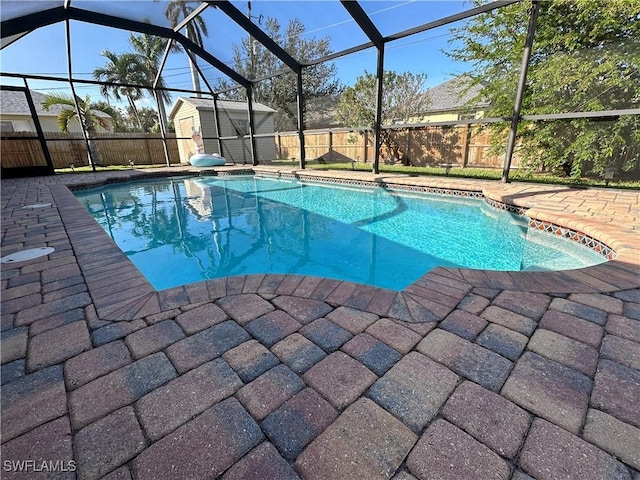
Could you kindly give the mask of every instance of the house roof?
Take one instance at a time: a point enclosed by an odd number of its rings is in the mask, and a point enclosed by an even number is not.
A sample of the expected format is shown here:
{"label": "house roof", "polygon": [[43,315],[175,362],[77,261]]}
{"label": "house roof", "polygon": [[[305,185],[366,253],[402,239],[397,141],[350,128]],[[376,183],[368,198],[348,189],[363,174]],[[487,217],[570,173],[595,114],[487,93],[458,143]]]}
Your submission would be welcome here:
{"label": "house roof", "polygon": [[[0,113],[4,114],[25,115],[31,116],[26,96],[20,91],[0,90]],[[52,105],[49,110],[45,110],[42,105],[47,95],[36,91],[31,90],[30,93],[38,116],[57,116],[65,107],[62,105]],[[105,118],[112,118],[104,112],[96,112],[96,115]]]}
{"label": "house roof", "polygon": [[482,89],[482,85],[473,85],[469,87],[471,80],[470,76],[462,75],[453,78],[428,90],[426,94],[430,98],[429,112],[458,110],[472,108],[485,108],[489,106],[489,102],[484,99],[473,103],[474,98],[478,96]]}
{"label": "house roof", "polygon": [[[12,91],[2,90],[0,93],[0,111],[4,114],[20,114],[31,115],[25,94],[20,91]],[[47,95],[34,91],[30,91],[37,114],[42,115],[56,116],[64,107],[60,105],[54,105],[47,111],[41,105]]]}
{"label": "house roof", "polygon": [[[194,107],[198,110],[214,110],[214,104],[213,99],[208,98],[188,97],[179,97],[169,113],[169,118],[173,119],[183,103],[188,104]],[[229,111],[238,111],[247,112],[247,103],[242,101],[217,100],[218,109]],[[255,112],[275,113],[275,110],[261,103],[253,102],[253,108]]]}

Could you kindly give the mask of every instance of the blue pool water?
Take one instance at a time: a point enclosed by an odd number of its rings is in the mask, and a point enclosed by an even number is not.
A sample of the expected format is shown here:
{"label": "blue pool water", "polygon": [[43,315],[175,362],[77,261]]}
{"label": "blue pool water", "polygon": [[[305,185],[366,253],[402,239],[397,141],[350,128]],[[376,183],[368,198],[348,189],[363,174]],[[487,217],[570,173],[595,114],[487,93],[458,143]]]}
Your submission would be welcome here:
{"label": "blue pool water", "polygon": [[574,269],[603,262],[604,257],[581,245],[527,227],[526,219],[490,207],[482,200],[392,191],[386,189],[342,186],[249,176],[148,180],[75,192],[77,197],[157,290],[208,279],[236,275],[263,273],[292,273],[340,279],[401,290],[438,265],[509,271]]}

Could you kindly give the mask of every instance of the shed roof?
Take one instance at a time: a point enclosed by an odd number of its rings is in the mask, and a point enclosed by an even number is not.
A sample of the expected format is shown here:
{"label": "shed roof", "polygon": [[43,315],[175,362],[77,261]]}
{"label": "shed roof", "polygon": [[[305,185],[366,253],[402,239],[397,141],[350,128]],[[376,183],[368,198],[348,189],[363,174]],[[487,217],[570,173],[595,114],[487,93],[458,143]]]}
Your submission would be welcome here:
{"label": "shed roof", "polygon": [[[213,99],[209,98],[187,97],[179,97],[169,113],[169,117],[173,119],[183,103],[190,105],[198,110],[210,111],[214,109],[214,104]],[[247,103],[240,101],[217,100],[218,109],[225,111],[246,112],[247,110]],[[252,105],[255,112],[272,113],[277,111],[261,103],[254,102]]]}

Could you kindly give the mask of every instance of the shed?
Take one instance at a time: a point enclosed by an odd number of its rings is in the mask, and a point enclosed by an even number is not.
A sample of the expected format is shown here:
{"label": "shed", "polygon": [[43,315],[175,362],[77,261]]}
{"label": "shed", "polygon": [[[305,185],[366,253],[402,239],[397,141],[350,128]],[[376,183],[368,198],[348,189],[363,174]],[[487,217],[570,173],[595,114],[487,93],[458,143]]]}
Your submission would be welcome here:
{"label": "shed", "polygon": [[[214,100],[209,98],[179,97],[168,115],[174,122],[176,133],[179,139],[178,145],[181,162],[186,163],[195,152],[195,145],[191,140],[192,128],[199,129],[202,135],[206,153],[218,153],[234,164],[252,163],[250,138],[245,137],[249,132],[248,110],[246,102],[222,100],[217,100],[217,107],[219,116],[220,134],[222,141],[222,152],[219,151],[216,135],[216,127],[214,113]],[[266,163],[276,158],[274,134],[274,119],[276,111],[260,103],[253,103],[255,135],[272,135],[264,137],[255,138],[257,158],[260,163]]]}

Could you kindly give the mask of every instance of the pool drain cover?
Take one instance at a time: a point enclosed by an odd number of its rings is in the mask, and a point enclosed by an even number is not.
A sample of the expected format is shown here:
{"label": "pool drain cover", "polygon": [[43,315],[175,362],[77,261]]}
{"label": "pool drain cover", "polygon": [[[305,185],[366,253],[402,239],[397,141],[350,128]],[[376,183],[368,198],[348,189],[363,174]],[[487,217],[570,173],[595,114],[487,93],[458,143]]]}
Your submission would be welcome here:
{"label": "pool drain cover", "polygon": [[41,247],[37,248],[31,249],[21,251],[5,256],[0,259],[0,263],[13,263],[25,261],[35,259],[52,253],[56,250],[51,247]]}

